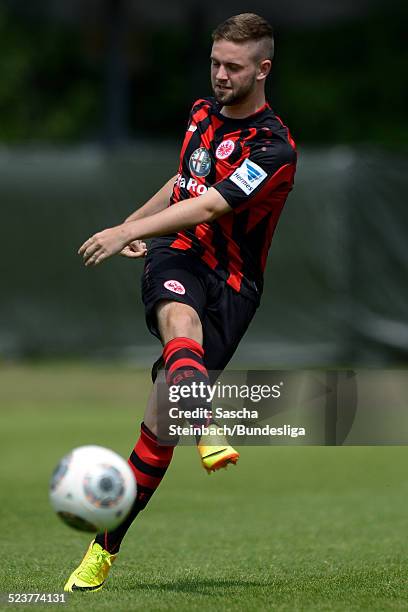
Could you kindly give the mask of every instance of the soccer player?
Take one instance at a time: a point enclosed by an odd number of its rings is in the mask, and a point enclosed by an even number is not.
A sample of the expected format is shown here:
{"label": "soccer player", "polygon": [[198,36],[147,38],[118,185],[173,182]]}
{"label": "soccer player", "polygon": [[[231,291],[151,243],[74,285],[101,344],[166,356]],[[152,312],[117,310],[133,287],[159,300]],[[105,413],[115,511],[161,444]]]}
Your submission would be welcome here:
{"label": "soccer player", "polygon": [[[143,206],[130,215],[124,223],[97,233],[86,241],[78,250],[87,266],[95,266],[117,253],[130,258],[145,257],[142,291],[149,331],[160,339],[164,350],[153,367],[152,376],[154,382],[159,372],[170,386],[214,381],[213,371],[222,371],[230,360],[258,308],[263,287],[263,273],[271,241],[280,213],[293,184],[296,164],[295,144],[287,128],[271,109],[265,98],[265,81],[271,69],[274,50],[273,32],[269,23],[255,14],[246,13],[232,17],[217,27],[213,34],[211,57],[211,79],[214,97],[197,100],[192,107],[181,151],[178,172]],[[128,528],[158,487],[171,461],[176,441],[162,445],[159,440],[160,407],[153,387],[137,442],[129,458],[138,486],[137,498],[127,519],[114,531],[97,534],[80,565],[71,575],[64,590],[96,591],[102,588]],[[213,471],[237,461],[239,455],[225,439],[205,440],[197,436],[198,449],[203,468]],[[179,402],[180,408],[194,408],[194,400],[190,398]],[[193,423],[198,429],[209,421],[197,418]],[[152,237],[148,252],[145,241]]]}

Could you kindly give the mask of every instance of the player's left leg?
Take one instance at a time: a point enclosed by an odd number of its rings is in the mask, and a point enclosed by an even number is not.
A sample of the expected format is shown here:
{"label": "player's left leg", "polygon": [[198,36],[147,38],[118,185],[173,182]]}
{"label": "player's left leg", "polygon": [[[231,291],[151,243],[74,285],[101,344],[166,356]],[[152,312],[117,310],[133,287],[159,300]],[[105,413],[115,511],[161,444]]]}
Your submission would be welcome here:
{"label": "player's left leg", "polygon": [[[180,394],[177,403],[181,414],[191,414],[187,418],[194,429],[196,436],[200,438],[200,431],[211,423],[211,405],[205,393],[210,384],[206,363],[207,356],[203,347],[206,330],[202,324],[209,302],[212,272],[199,258],[169,249],[162,249],[147,258],[142,285],[142,295],[146,310],[146,322],[151,333],[160,339],[164,347],[160,358],[153,368],[151,378],[155,379],[158,370],[162,369],[165,375],[165,383],[160,385],[161,397],[157,403],[161,405],[169,403],[164,401],[168,395],[168,386],[178,388],[182,391],[194,390],[200,387],[200,397],[191,393],[186,395]],[[156,421],[149,421],[149,428],[161,437],[167,431],[168,409],[167,404],[165,409],[153,415]]]}
{"label": "player's left leg", "polygon": [[[172,389],[173,393],[183,390],[176,404],[180,410],[180,414],[190,414],[187,419],[196,431],[196,438],[202,428],[211,424],[211,407],[208,396],[208,388],[210,383],[204,357],[202,324],[196,311],[190,305],[171,300],[162,300],[157,305],[156,312],[158,329],[164,346],[162,356],[163,360],[166,389],[161,388],[162,392],[158,402],[160,406],[160,420],[158,424],[163,431],[163,422],[170,421],[167,417],[168,406],[175,408],[175,402],[172,407],[168,399],[169,395],[168,390]],[[180,424],[184,421],[184,417],[180,417]]]}
{"label": "player's left leg", "polygon": [[[204,336],[203,347],[206,358],[206,365],[211,383],[214,384],[233,356],[253,317],[260,302],[248,298],[235,291],[224,281],[212,274],[209,280],[208,308],[206,309],[203,321]],[[208,435],[201,438],[198,447],[203,466],[209,473],[227,465],[229,463],[236,463],[239,456],[238,452],[230,446],[224,436]]]}
{"label": "player's left leg", "polygon": [[[150,272],[148,276],[149,282],[145,296],[157,305],[157,300],[163,300],[158,310],[162,320],[153,319],[148,308],[146,320],[150,331],[162,340],[165,345],[162,356],[154,365],[152,371],[153,381],[162,368],[166,373],[168,382],[186,386],[201,381],[208,384],[214,383],[220,372],[226,367],[248,327],[260,302],[257,299],[253,300],[238,293],[216,274],[201,262],[194,261],[194,270],[189,269],[193,263],[184,268],[185,256],[174,255],[169,261],[177,259],[178,270],[169,269],[165,266]],[[225,467],[228,463],[235,463],[239,455],[228,443],[224,436],[200,436],[198,447],[203,467],[209,472]],[[200,335],[183,338],[183,330],[178,327],[176,314],[180,307],[186,309],[186,302],[190,307],[191,314],[197,311],[196,319],[198,330],[202,326],[202,344]],[[162,413],[154,413],[154,422],[150,425],[156,431],[168,431],[166,416],[166,409]],[[170,282],[176,283],[181,292],[168,302],[169,291],[162,290],[169,282],[169,278],[178,280]],[[206,404],[205,398],[199,398],[198,404],[190,401],[180,400],[181,408],[193,409]],[[202,421],[196,425],[207,425],[210,423]]]}
{"label": "player's left leg", "polygon": [[[161,360],[155,364],[152,374],[154,377],[160,367],[164,368],[167,384],[185,387],[197,385],[201,382],[206,386],[214,383],[219,375],[229,362],[248,327],[258,307],[258,301],[252,300],[236,292],[224,281],[211,271],[206,270],[204,275],[206,284],[206,306],[201,313],[200,319],[202,323],[202,347],[199,332],[195,339],[183,337],[183,330],[178,327],[177,312],[190,307],[176,302],[162,302],[158,309],[158,324],[162,340],[165,344]],[[198,427],[213,425],[210,429],[210,435],[197,435],[198,449],[203,467],[210,473],[237,461],[239,453],[230,446],[224,435],[211,433],[217,428],[213,419],[204,414],[202,419],[191,420]],[[155,431],[168,432],[168,408],[163,401],[166,393],[162,393],[162,401],[158,402],[161,411],[154,414],[155,421],[151,424]],[[198,399],[180,399],[178,403],[182,409],[191,411],[204,406],[212,406],[202,394]],[[201,328],[196,315],[197,329]],[[193,308],[188,309],[194,314]]]}

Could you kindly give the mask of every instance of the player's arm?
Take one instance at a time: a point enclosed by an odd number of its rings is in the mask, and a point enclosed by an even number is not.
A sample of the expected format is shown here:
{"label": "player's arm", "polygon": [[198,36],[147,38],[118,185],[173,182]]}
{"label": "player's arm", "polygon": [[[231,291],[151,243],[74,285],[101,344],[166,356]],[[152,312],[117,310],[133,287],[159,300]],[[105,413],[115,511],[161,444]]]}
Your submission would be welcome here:
{"label": "player's arm", "polygon": [[172,194],[175,181],[176,181],[177,175],[167,181],[161,189],[142,206],[134,211],[134,212],[125,219],[125,223],[135,221],[157,213],[166,208],[169,204],[170,198]]}
{"label": "player's arm", "polygon": [[[134,212],[125,219],[125,223],[135,221],[155,214],[165,209],[169,205],[169,201],[172,194],[174,184],[177,177],[175,176],[165,183],[163,187],[142,206],[134,211]],[[124,247],[120,253],[121,255],[132,258],[144,257],[147,252],[147,244],[140,240],[134,240]]]}
{"label": "player's arm", "polygon": [[78,252],[83,258],[86,265],[96,265],[111,256],[119,252],[128,244],[135,240],[141,240],[152,237],[170,234],[193,227],[201,223],[209,223],[232,209],[222,195],[215,188],[210,188],[206,193],[198,197],[182,201],[152,215],[127,222],[115,227],[106,229],[89,238],[80,248]]}

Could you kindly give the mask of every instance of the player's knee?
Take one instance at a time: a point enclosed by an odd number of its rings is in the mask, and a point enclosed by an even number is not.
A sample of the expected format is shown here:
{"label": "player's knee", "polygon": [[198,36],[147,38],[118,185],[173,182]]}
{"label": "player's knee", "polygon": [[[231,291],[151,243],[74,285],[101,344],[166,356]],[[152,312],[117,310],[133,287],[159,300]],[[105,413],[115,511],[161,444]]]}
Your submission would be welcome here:
{"label": "player's knee", "polygon": [[168,329],[172,330],[174,337],[182,336],[191,337],[191,335],[195,335],[201,327],[200,321],[196,313],[192,309],[189,311],[185,311],[175,310],[173,316],[169,318],[168,325]]}
{"label": "player's knee", "polygon": [[176,302],[168,302],[160,303],[157,310],[158,325],[164,344],[172,339],[178,337],[188,337],[193,339],[202,344],[202,331],[201,322],[196,311],[188,305]]}

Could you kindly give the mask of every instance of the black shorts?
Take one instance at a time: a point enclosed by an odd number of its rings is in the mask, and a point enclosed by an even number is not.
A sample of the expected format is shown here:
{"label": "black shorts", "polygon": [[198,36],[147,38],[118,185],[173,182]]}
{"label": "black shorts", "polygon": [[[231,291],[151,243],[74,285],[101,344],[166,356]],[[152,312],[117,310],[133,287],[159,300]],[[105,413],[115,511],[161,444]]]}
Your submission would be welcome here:
{"label": "black shorts", "polygon": [[[257,309],[259,302],[251,300],[238,293],[196,256],[169,248],[154,248],[147,256],[142,279],[142,297],[145,308],[147,326],[151,333],[160,339],[155,313],[156,304],[162,300],[174,300],[191,306],[197,313],[202,323],[205,363],[207,370],[222,371],[233,356]],[[152,368],[152,379],[155,380],[157,371],[163,364],[160,357]]]}

